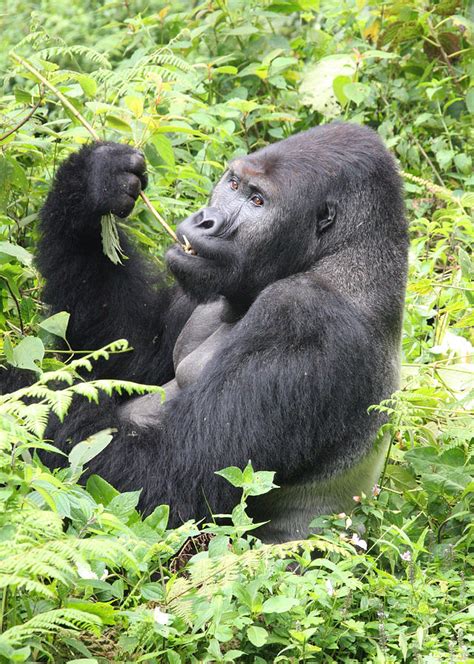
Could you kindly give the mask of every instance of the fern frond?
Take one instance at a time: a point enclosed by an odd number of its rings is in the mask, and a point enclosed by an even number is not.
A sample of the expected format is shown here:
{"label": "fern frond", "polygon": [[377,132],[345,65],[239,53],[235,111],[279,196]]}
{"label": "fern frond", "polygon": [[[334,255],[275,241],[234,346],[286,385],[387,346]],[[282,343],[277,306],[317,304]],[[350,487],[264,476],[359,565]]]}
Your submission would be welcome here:
{"label": "fern frond", "polygon": [[38,634],[58,633],[64,629],[81,630],[86,630],[99,635],[102,622],[96,615],[83,611],[69,608],[67,609],[56,609],[38,614],[21,625],[14,626],[4,632],[0,637],[0,644],[6,644],[10,646],[18,645]]}
{"label": "fern frond", "polygon": [[78,56],[84,58],[92,63],[97,64],[107,69],[111,69],[111,64],[108,58],[102,53],[92,48],[82,45],[65,45],[44,48],[39,51],[37,56],[45,60],[57,59],[57,58],[66,56],[73,57]]}

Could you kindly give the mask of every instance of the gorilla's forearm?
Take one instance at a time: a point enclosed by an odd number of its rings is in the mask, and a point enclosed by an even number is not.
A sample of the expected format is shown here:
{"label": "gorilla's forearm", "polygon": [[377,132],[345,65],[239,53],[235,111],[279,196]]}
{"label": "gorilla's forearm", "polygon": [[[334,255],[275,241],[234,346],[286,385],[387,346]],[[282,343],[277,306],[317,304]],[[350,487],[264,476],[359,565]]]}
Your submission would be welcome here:
{"label": "gorilla's forearm", "polygon": [[[125,146],[117,146],[117,155],[113,156],[119,167],[123,160],[129,160],[122,168],[135,169],[114,175],[118,182],[110,182],[99,173],[94,181],[94,169],[100,168],[101,150],[115,149],[107,145],[88,146],[70,157],[60,168],[41,214],[41,237],[38,248],[37,264],[46,281],[42,297],[54,312],[65,310],[71,314],[68,330],[68,341],[74,350],[96,349],[119,338],[126,338],[134,348],[133,352],[113,358],[108,363],[100,363],[94,372],[95,376],[107,376],[161,384],[172,376],[172,349],[177,335],[193,308],[188,298],[176,288],[172,289],[166,286],[164,277],[146,262],[121,232],[121,244],[127,257],[123,265],[115,265],[103,254],[99,221],[103,212],[114,209],[121,214],[130,210],[140,189],[139,179],[146,177],[140,170],[140,156]],[[117,192],[117,187],[129,187],[130,194]],[[133,159],[138,159],[138,166],[134,165]],[[96,191],[100,181],[101,190]]]}

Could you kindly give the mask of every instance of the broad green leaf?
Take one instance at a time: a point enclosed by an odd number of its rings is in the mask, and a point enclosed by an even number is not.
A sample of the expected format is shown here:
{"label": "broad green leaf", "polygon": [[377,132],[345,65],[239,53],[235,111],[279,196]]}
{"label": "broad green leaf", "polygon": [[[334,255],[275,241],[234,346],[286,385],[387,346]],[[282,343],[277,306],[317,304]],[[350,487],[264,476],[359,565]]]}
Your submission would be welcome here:
{"label": "broad green leaf", "polygon": [[163,584],[159,582],[150,582],[144,584],[141,588],[141,594],[143,598],[148,601],[161,602],[163,601],[164,595]]}
{"label": "broad green leaf", "polygon": [[367,97],[370,92],[370,88],[366,85],[359,83],[351,82],[344,85],[343,91],[345,96],[352,101],[358,105]]}
{"label": "broad green leaf", "polygon": [[139,501],[141,490],[138,491],[124,492],[114,497],[109,503],[107,507],[109,511],[110,511],[123,521],[133,512],[137,506]]}
{"label": "broad green leaf", "polygon": [[299,604],[298,600],[294,598],[290,597],[280,596],[271,597],[263,603],[262,610],[263,613],[284,613],[289,611],[293,608]]}
{"label": "broad green leaf", "polygon": [[87,490],[95,501],[99,504],[108,505],[113,498],[119,495],[119,492],[110,484],[105,480],[97,475],[93,474],[87,479],[86,486]]}
{"label": "broad green leaf", "polygon": [[236,487],[242,487],[243,483],[243,474],[241,470],[236,467],[232,466],[216,472],[214,473],[224,478],[231,484]]}
{"label": "broad green leaf", "polygon": [[70,317],[70,313],[62,311],[46,319],[39,323],[39,327],[54,335],[66,340],[66,332]]}
{"label": "broad green leaf", "polygon": [[69,462],[74,469],[79,469],[99,454],[109,445],[113,438],[114,429],[108,428],[90,436],[85,440],[75,445],[68,456]]}
{"label": "broad green leaf", "polygon": [[41,370],[36,363],[42,361],[44,356],[44,347],[43,343],[39,338],[30,336],[24,338],[13,350],[11,363],[12,365],[22,369],[26,369],[41,373]]}
{"label": "broad green leaf", "polygon": [[132,133],[132,128],[129,123],[122,118],[117,117],[116,115],[108,114],[106,117],[107,123],[114,129],[116,129],[122,132],[128,133]]}
{"label": "broad green leaf", "polygon": [[126,96],[124,100],[125,104],[133,114],[136,118],[140,118],[143,114],[144,108],[144,98],[135,96]]}
{"label": "broad green leaf", "polygon": [[250,626],[247,631],[247,637],[252,644],[256,647],[260,648],[267,642],[268,638],[268,634],[267,630],[261,627],[255,626]]}
{"label": "broad green leaf", "polygon": [[351,77],[342,75],[336,77],[333,82],[333,86],[334,92],[338,100],[341,105],[345,105],[349,100],[344,91],[344,86],[351,82]]}
{"label": "broad green leaf", "polygon": [[32,264],[33,259],[33,255],[21,246],[12,243],[7,241],[0,241],[0,260],[14,258],[24,265],[29,266]]}
{"label": "broad green leaf", "polygon": [[78,81],[85,94],[89,97],[94,97],[97,91],[97,84],[95,80],[90,76],[84,74],[78,75]]}
{"label": "broad green leaf", "polygon": [[144,523],[159,533],[163,533],[166,529],[168,525],[169,515],[169,505],[158,505],[149,516],[144,519]]}

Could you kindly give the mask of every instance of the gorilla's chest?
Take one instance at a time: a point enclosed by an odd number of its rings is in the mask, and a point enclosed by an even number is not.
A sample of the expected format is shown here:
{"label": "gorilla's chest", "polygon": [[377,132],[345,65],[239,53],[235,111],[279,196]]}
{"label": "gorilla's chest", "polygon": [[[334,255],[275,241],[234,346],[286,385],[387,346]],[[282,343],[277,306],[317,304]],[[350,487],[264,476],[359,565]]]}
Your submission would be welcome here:
{"label": "gorilla's chest", "polygon": [[197,307],[181,332],[176,342],[173,353],[173,359],[175,371],[175,379],[177,386],[181,389],[193,383],[197,380],[208,363],[222,346],[232,329],[234,324],[223,322],[224,302],[221,300]]}
{"label": "gorilla's chest", "polygon": [[[225,307],[224,300],[198,306],[193,313],[181,332],[176,342],[173,353],[173,360],[175,371],[175,378],[162,386],[165,392],[165,404],[177,396],[182,389],[196,382],[208,364],[222,346],[233,328],[233,324],[227,323],[222,320]],[[161,394],[152,394],[129,400],[119,408],[119,415],[122,421],[130,422],[139,426],[155,426],[159,421],[162,410],[162,399]]]}

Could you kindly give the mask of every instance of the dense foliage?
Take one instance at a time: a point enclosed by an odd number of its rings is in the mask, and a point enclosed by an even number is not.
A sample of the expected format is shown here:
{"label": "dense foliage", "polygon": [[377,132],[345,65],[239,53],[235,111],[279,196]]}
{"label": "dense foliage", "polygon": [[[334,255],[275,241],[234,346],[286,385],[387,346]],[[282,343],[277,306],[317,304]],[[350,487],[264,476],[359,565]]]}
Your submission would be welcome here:
{"label": "dense foliage", "polygon": [[[9,662],[280,662],[467,662],[473,638],[469,618],[472,596],[472,527],[469,513],[474,485],[468,452],[473,433],[471,344],[473,267],[469,249],[472,238],[472,156],[468,151],[474,96],[469,79],[471,26],[458,0],[371,3],[364,0],[239,0],[177,1],[10,0],[1,19],[0,60],[5,86],[0,101],[0,292],[1,364],[35,370],[37,384],[0,398],[0,661]],[[54,93],[8,54],[13,51],[33,65],[103,137],[143,147],[151,173],[150,197],[161,214],[172,223],[201,205],[230,157],[320,123],[341,118],[374,126],[397,157],[404,172],[412,242],[403,345],[403,386],[383,408],[390,414],[391,451],[383,477],[371,496],[354,496],[354,513],[317,519],[318,534],[305,542],[266,547],[254,539],[245,509],[246,497],[270,490],[273,474],[230,468],[222,474],[242,491],[242,500],[232,513],[232,526],[185,524],[177,530],[167,530],[167,506],[160,506],[145,520],[135,510],[139,493],[120,494],[97,476],[80,485],[81,469],[112,440],[110,431],[101,432],[71,450],[68,469],[53,474],[41,465],[34,452],[50,446],[43,436],[49,410],[64,417],[74,392],[95,400],[99,390],[145,391],[149,388],[116,381],[74,382],[75,373],[109,352],[128,352],[124,340],[74,360],[67,343],[67,313],[49,317],[41,303],[41,281],[33,262],[38,212],[59,162],[91,136]],[[159,263],[168,239],[142,202],[126,228]]]}

